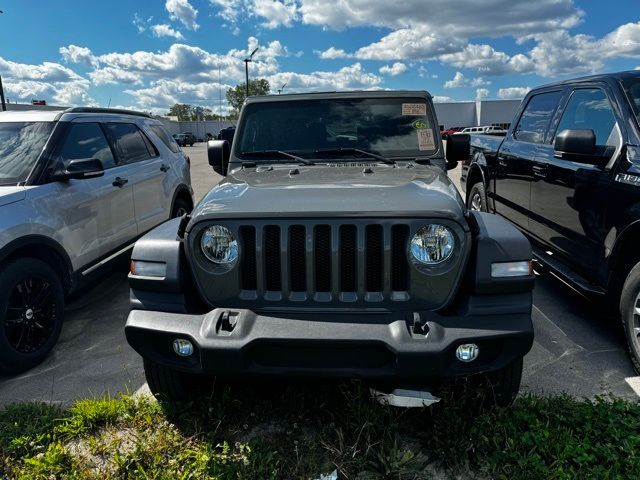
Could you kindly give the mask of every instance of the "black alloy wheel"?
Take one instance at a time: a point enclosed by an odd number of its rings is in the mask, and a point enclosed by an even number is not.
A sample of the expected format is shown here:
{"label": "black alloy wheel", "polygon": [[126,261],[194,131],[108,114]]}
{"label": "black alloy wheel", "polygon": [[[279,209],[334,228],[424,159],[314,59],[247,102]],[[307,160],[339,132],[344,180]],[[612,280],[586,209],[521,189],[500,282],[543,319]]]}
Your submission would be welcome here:
{"label": "black alloy wheel", "polygon": [[64,293],[60,277],[47,263],[35,258],[24,258],[12,261],[0,270],[0,372],[15,373],[26,370],[40,363],[54,346],[59,336],[64,318]]}

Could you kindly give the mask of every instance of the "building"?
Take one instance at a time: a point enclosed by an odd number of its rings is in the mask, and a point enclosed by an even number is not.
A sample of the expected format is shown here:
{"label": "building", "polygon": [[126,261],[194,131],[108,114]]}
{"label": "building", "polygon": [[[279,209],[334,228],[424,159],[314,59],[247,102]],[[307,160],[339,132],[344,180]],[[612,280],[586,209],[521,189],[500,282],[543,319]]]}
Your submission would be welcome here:
{"label": "building", "polygon": [[483,101],[463,102],[453,102],[435,103],[434,105],[441,130],[454,127],[487,126],[495,124],[507,124],[511,123],[521,104],[521,100],[481,100]]}

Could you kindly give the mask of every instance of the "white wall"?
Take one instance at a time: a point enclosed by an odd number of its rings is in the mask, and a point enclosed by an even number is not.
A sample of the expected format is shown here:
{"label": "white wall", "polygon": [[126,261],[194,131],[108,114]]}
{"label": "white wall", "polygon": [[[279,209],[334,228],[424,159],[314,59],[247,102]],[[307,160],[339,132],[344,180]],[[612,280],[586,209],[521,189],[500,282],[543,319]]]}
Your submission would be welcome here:
{"label": "white wall", "polygon": [[435,103],[434,105],[439,124],[444,126],[445,129],[453,127],[484,126],[496,123],[510,123],[520,107],[521,100],[484,100],[473,102],[457,102]]}

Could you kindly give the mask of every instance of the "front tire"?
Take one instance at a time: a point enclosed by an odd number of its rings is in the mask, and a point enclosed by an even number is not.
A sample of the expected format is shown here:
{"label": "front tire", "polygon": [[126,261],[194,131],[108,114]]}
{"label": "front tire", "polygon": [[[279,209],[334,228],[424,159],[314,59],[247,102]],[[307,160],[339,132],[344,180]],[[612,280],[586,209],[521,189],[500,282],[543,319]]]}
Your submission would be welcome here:
{"label": "front tire", "polygon": [[634,368],[640,375],[640,262],[630,271],[625,281],[620,298],[620,311],[630,356]]}
{"label": "front tire", "polygon": [[485,187],[482,182],[476,182],[471,188],[469,192],[467,203],[467,208],[473,211],[488,212],[487,200]]}
{"label": "front tire", "polygon": [[146,359],[143,360],[146,381],[153,395],[160,400],[172,402],[179,401],[190,401],[202,396],[213,394],[214,378],[202,375],[193,374],[176,370],[161,365]]}
{"label": "front tire", "polygon": [[0,270],[0,372],[12,374],[23,372],[41,363],[56,343],[61,331],[64,318],[64,292],[61,279],[57,272],[46,263],[36,258],[24,258],[11,261]]}
{"label": "front tire", "polygon": [[187,201],[182,198],[177,198],[174,203],[171,215],[171,218],[178,218],[190,213],[192,209],[190,205]]}

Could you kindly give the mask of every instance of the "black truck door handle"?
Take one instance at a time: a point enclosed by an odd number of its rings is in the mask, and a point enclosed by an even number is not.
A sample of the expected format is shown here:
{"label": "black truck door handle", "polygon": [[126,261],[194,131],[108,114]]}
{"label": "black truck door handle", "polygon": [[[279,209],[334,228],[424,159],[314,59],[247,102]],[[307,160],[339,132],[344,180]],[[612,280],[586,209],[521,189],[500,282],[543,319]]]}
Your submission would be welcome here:
{"label": "black truck door handle", "polygon": [[545,166],[534,165],[532,168],[534,176],[538,177],[539,178],[546,178],[547,174],[547,167]]}
{"label": "black truck door handle", "polygon": [[162,164],[160,168],[161,171],[163,172],[167,172],[171,167],[165,164]]}
{"label": "black truck door handle", "polygon": [[125,179],[120,177],[116,177],[116,178],[111,185],[121,188],[126,184],[128,183],[128,179]]}

